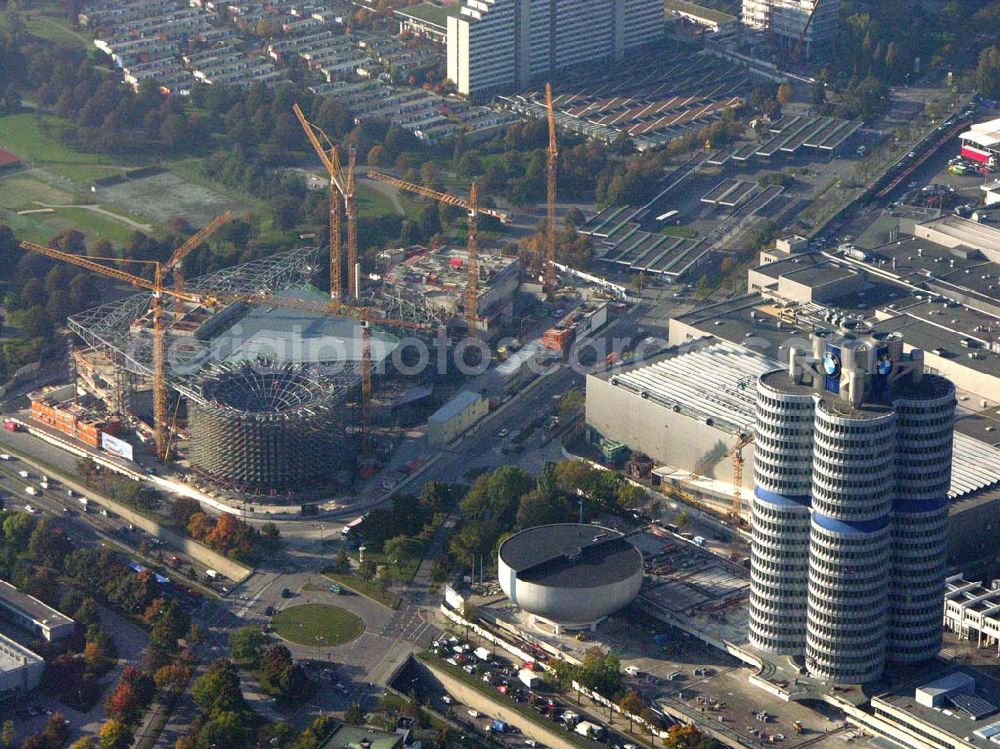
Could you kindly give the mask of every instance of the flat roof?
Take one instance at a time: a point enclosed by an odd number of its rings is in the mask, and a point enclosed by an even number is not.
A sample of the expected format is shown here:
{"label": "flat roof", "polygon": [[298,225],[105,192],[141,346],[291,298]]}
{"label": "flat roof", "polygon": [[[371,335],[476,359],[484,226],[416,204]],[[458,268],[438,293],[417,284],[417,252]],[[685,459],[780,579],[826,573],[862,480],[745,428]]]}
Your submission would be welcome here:
{"label": "flat roof", "polygon": [[428,418],[428,422],[445,422],[449,420],[462,412],[470,406],[483,398],[481,394],[464,389],[444,404]]}
{"label": "flat roof", "polygon": [[0,673],[10,672],[33,663],[42,663],[44,658],[2,634],[0,634]]}
{"label": "flat roof", "polygon": [[[968,348],[961,346],[962,338],[980,338],[973,330],[978,324],[978,317],[973,310],[960,307],[947,310],[948,316],[929,316],[928,312],[935,311],[933,306],[924,304],[909,306],[884,320],[874,322],[874,330],[881,332],[898,332],[903,336],[906,344],[949,360],[960,360],[961,365],[971,370],[995,377],[1000,377],[1000,355],[987,351],[984,347]],[[980,358],[969,358],[969,353],[975,353]],[[991,318],[995,327],[997,321]]]}
{"label": "flat roof", "polygon": [[782,277],[811,288],[820,287],[844,279],[859,275],[858,271],[846,267],[829,261],[791,270],[784,273]]}
{"label": "flat roof", "polygon": [[1000,230],[953,214],[947,214],[935,219],[920,224],[943,233],[963,244],[973,247],[995,250],[1000,244]]}
{"label": "flat roof", "polygon": [[696,17],[700,17],[717,24],[727,23],[736,21],[736,17],[732,15],[716,9],[704,6],[685,0],[664,0],[664,9],[669,12],[672,11]]}
{"label": "flat roof", "polygon": [[402,743],[403,735],[365,727],[344,724],[340,726],[326,742],[322,745],[322,749],[361,749],[364,745],[370,749],[394,749]]}
{"label": "flat roof", "polygon": [[[916,689],[937,683],[933,677],[924,677],[918,681],[909,683],[896,689],[873,698],[872,705],[877,708],[880,702],[904,712],[913,719],[928,725],[981,749],[996,749],[996,744],[989,739],[990,731],[983,730],[1000,722],[1000,714],[995,710],[977,719],[967,712],[951,704],[936,708],[917,704],[915,696]],[[937,673],[938,680],[954,673],[963,673],[975,681],[975,696],[995,706],[1000,705],[1000,682],[972,669],[952,669]],[[980,735],[982,731],[986,736]]]}
{"label": "flat roof", "polygon": [[37,622],[49,627],[54,627],[66,624],[72,624],[73,620],[39,600],[21,591],[6,581],[0,580],[0,597],[6,602]]}
{"label": "flat roof", "polygon": [[[212,337],[211,348],[216,360],[236,362],[261,357],[290,363],[360,362],[362,357],[362,326],[360,321],[345,317],[328,315],[321,313],[261,304],[248,307],[247,312],[217,336]],[[399,346],[399,338],[374,328],[371,337],[372,362],[376,364],[386,359]],[[321,303],[329,302],[329,297],[321,292],[304,289],[277,292],[274,297],[296,299]]]}
{"label": "flat roof", "polygon": [[451,16],[459,16],[461,12],[461,3],[449,6],[442,6],[431,3],[422,3],[417,5],[395,10],[395,14],[400,17],[416,19],[430,26],[434,26],[443,31],[447,31],[447,19]]}
{"label": "flat roof", "polygon": [[642,568],[642,554],[621,532],[593,524],[566,523],[539,526],[516,533],[501,544],[498,555],[516,573],[518,580],[554,587],[595,587],[629,578]]}
{"label": "flat roof", "polygon": [[776,280],[782,276],[794,271],[817,266],[828,262],[823,256],[815,253],[799,253],[781,259],[752,268],[753,272],[764,275]]}

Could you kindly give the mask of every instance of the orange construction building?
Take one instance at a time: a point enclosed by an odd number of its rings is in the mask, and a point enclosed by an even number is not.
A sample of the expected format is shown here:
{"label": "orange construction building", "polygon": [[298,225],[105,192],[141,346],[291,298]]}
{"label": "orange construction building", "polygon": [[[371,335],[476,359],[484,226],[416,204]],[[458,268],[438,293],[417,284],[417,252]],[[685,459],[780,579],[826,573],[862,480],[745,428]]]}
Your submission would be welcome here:
{"label": "orange construction building", "polygon": [[48,390],[38,391],[29,394],[31,405],[31,416],[36,421],[93,447],[101,447],[101,432],[116,435],[121,431],[121,421],[116,417],[102,418],[93,412],[67,398],[67,388],[56,388]]}

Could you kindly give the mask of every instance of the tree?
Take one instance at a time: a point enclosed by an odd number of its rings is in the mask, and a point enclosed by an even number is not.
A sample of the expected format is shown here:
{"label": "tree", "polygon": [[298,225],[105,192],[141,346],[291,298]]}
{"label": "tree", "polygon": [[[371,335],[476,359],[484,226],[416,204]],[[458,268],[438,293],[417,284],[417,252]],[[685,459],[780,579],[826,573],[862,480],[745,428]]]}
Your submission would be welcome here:
{"label": "tree", "polygon": [[366,713],[363,708],[359,703],[354,702],[345,710],[344,717],[344,721],[349,724],[358,725],[362,725],[365,723]]}
{"label": "tree", "polygon": [[383,547],[384,552],[388,558],[398,565],[419,557],[422,547],[419,541],[404,535],[400,535],[386,541]]}
{"label": "tree", "polygon": [[370,581],[374,578],[377,572],[377,566],[374,561],[369,558],[362,561],[358,567],[358,574],[363,580]]}
{"label": "tree", "polygon": [[574,207],[567,212],[564,217],[564,223],[569,227],[576,228],[584,224],[586,220],[584,213],[578,208]]}
{"label": "tree", "polygon": [[16,738],[16,731],[13,721],[9,719],[3,722],[2,729],[0,729],[0,741],[6,749],[10,749],[13,745]]}
{"label": "tree", "polygon": [[776,100],[780,105],[784,105],[791,101],[792,95],[792,87],[790,83],[784,80],[778,87],[776,94]]}
{"label": "tree", "polygon": [[259,627],[253,626],[245,626],[230,633],[228,640],[232,657],[239,662],[255,666],[259,665],[262,655],[265,639]]}
{"label": "tree", "polygon": [[97,749],[97,745],[92,736],[84,736],[79,739],[70,745],[70,749]]}
{"label": "tree", "polygon": [[157,688],[163,691],[181,691],[187,683],[191,675],[191,671],[190,667],[174,664],[169,664],[161,667],[155,672],[153,678]]}
{"label": "tree", "polygon": [[18,512],[8,516],[3,522],[3,536],[6,544],[16,551],[22,551],[26,550],[36,524],[35,520],[30,514]]}
{"label": "tree", "polygon": [[385,147],[382,145],[374,145],[368,152],[366,160],[368,165],[377,167],[384,166],[388,161]]}
{"label": "tree", "polygon": [[127,725],[115,719],[110,719],[101,728],[99,734],[99,745],[100,749],[127,749],[131,744],[134,738],[133,733]]}
{"label": "tree", "polygon": [[179,497],[174,500],[171,513],[173,519],[175,523],[183,527],[187,527],[192,516],[201,512],[201,505],[197,500],[187,497]]}
{"label": "tree", "polygon": [[980,53],[976,76],[977,87],[982,95],[991,98],[1000,95],[1000,48],[994,45],[985,49]]}
{"label": "tree", "polygon": [[350,562],[346,550],[342,548],[336,553],[333,566],[335,572],[344,573],[350,572]]}
{"label": "tree", "polygon": [[215,526],[215,521],[205,513],[201,512],[197,512],[190,517],[187,527],[188,532],[191,537],[197,540],[205,539]]}
{"label": "tree", "polygon": [[643,700],[634,690],[630,690],[623,695],[618,701],[618,705],[626,714],[629,720],[629,729],[631,732],[633,725],[633,716],[640,715],[646,706]]}
{"label": "tree", "polygon": [[197,706],[202,713],[210,714],[216,711],[241,711],[245,709],[245,703],[240,688],[240,681],[238,673],[232,662],[226,659],[217,659],[210,666],[206,672],[193,683],[191,692]]}

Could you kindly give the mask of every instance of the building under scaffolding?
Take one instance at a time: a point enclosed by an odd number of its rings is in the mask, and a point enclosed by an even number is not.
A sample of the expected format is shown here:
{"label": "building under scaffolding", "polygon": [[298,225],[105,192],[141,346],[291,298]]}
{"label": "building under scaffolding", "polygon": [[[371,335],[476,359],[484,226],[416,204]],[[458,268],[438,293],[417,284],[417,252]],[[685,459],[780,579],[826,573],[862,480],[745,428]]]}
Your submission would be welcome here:
{"label": "building under scaffolding", "polygon": [[200,398],[192,403],[189,416],[191,440],[190,462],[193,470],[214,483],[248,494],[269,496],[296,493],[315,485],[345,463],[352,453],[346,442],[341,393],[337,382],[319,369],[300,365],[245,361],[238,364],[212,365],[202,372],[195,384]]}
{"label": "building under scaffolding", "polygon": [[[281,306],[282,296],[323,304],[329,297],[307,285],[317,266],[319,251],[310,247],[282,253],[188,281],[188,291],[231,296],[273,295],[274,304],[232,303],[219,310],[196,305],[168,306],[166,313],[167,385],[187,402],[191,469],[222,487],[253,495],[278,495],[306,488],[354,453],[345,438],[360,380],[362,327],[357,320]],[[152,379],[152,329],[148,293],[132,295],[70,317],[69,326],[85,343],[73,355],[80,384],[103,400],[111,413],[127,415],[142,439],[150,429],[135,417],[136,385]],[[371,332],[372,363],[377,373],[399,344],[397,337],[381,331]],[[437,318],[416,300],[388,308],[379,300],[388,315],[423,323]],[[371,299],[363,299],[358,306],[374,306]]]}

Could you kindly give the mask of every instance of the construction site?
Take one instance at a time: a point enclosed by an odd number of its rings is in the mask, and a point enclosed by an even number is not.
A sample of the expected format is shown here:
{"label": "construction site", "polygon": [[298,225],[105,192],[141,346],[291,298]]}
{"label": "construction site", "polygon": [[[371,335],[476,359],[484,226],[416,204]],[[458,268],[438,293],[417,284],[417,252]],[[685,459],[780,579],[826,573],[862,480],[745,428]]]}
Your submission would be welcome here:
{"label": "construction site", "polygon": [[[362,274],[358,258],[355,152],[348,148],[346,168],[341,165],[337,147],[295,105],[294,112],[330,178],[329,292],[315,285],[325,257],[320,247],[300,247],[192,279],[184,279],[183,260],[233,216],[229,212],[218,216],[174,250],[168,261],[129,261],[131,272],[118,268],[114,258],[89,258],[25,241],[21,248],[95,273],[138,291],[70,317],[67,324],[78,342],[72,351],[70,385],[38,394],[32,402],[31,418],[48,430],[151,467],[140,455],[176,466],[176,476],[237,499],[277,504],[319,501],[375,474],[393,452],[391,442],[380,443],[378,421],[393,421],[397,406],[421,402],[434,392],[434,372],[396,371],[404,357],[399,335],[414,336],[433,347],[446,340],[449,332],[489,341],[510,316],[522,269],[517,258],[478,254],[477,225],[480,214],[508,223],[509,213],[479,206],[474,182],[467,198],[439,192],[370,170],[366,177],[468,212],[465,250],[441,249],[400,257],[384,275]],[[550,111],[547,256],[537,267],[550,297],[558,288],[554,262],[555,130]]]}

